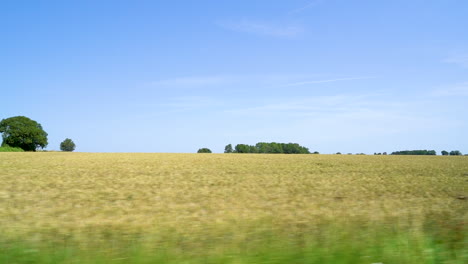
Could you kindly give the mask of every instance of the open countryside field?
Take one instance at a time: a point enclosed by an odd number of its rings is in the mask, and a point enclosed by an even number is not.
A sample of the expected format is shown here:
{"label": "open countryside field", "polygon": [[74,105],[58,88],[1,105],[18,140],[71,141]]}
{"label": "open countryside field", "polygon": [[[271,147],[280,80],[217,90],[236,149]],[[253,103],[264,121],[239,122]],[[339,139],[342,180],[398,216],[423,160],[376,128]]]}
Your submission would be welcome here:
{"label": "open countryside field", "polygon": [[466,263],[468,259],[466,244],[468,157],[414,156],[290,155],[232,154],[60,153],[0,153],[0,263],[369,263]]}

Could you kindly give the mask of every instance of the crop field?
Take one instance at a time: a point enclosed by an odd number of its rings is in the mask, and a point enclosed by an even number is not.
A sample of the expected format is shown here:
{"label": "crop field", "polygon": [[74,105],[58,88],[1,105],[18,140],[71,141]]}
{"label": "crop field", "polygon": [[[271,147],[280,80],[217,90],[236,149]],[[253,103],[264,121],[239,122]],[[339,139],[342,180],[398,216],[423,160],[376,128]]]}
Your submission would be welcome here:
{"label": "crop field", "polygon": [[27,153],[0,153],[0,263],[359,263],[468,263],[466,229],[467,209],[468,157],[415,156],[312,155],[224,154],[75,153],[48,152]]}

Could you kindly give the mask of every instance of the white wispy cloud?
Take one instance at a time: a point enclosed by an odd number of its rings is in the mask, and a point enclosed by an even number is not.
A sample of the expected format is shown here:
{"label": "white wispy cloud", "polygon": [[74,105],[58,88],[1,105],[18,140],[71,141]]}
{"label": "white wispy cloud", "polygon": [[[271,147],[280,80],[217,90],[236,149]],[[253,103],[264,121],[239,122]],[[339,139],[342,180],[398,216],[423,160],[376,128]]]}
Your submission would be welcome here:
{"label": "white wispy cloud", "polygon": [[325,83],[343,81],[354,80],[373,79],[378,77],[372,76],[368,77],[355,77],[341,78],[329,79],[321,80],[305,81],[290,83],[285,86],[298,86],[310,84],[314,84]]}
{"label": "white wispy cloud", "polygon": [[333,78],[334,79],[322,79],[306,81],[302,81],[305,79],[317,78],[321,75],[315,74],[287,74],[283,73],[281,74],[225,74],[201,76],[185,76],[167,79],[158,80],[150,83],[151,86],[175,88],[186,87],[206,87],[237,84],[248,85],[255,85],[268,86],[283,87],[298,86],[310,84],[316,84],[333,82],[357,80],[373,79],[378,77],[373,76],[361,77]]}
{"label": "white wispy cloud", "polygon": [[212,110],[217,108],[222,107],[224,102],[220,99],[212,96],[196,95],[189,95],[185,96],[166,97],[162,100],[154,102],[131,102],[127,104],[127,107],[134,109],[139,109],[141,113],[146,113],[139,116],[166,116],[169,114],[192,113],[196,111],[210,109]]}
{"label": "white wispy cloud", "polygon": [[230,81],[231,77],[227,76],[215,75],[217,76],[203,76],[185,77],[181,77],[156,81],[150,84],[156,86],[169,87],[192,87],[205,86],[222,84]]}
{"label": "white wispy cloud", "polygon": [[459,55],[454,55],[447,58],[442,61],[446,63],[451,63],[456,64],[462,67],[467,68],[468,68],[468,54],[457,54]]}
{"label": "white wispy cloud", "polygon": [[442,88],[434,90],[429,94],[432,96],[442,97],[461,96],[468,96],[468,82],[464,82],[466,83],[461,83],[453,86]]}
{"label": "white wispy cloud", "polygon": [[213,107],[222,105],[221,101],[209,96],[200,96],[194,95],[192,96],[186,96],[170,98],[164,103],[158,105],[167,108],[172,109],[176,109],[180,111],[186,111],[198,109],[202,108]]}
{"label": "white wispy cloud", "polygon": [[293,37],[301,34],[305,31],[303,27],[299,25],[279,23],[264,21],[243,19],[236,21],[228,21],[218,22],[217,24],[224,28],[234,31],[238,32],[242,32],[260,35],[278,37]]}
{"label": "white wispy cloud", "polygon": [[357,111],[374,107],[376,95],[350,95],[342,94],[340,95],[318,96],[312,96],[305,98],[282,98],[281,101],[272,101],[268,103],[251,107],[240,108],[227,111],[230,113],[245,115],[277,115],[300,116],[307,116],[328,113],[347,113]]}
{"label": "white wispy cloud", "polygon": [[310,8],[316,6],[322,2],[322,0],[314,0],[316,1],[311,1],[309,2],[305,5],[295,9],[288,12],[288,15],[296,14],[301,12],[305,11],[305,10]]}
{"label": "white wispy cloud", "polygon": [[[444,119],[437,116],[429,115],[421,110],[429,103],[424,100],[416,100],[403,101],[399,99],[389,100],[387,94],[364,94],[360,95],[346,94],[327,96],[313,96],[306,98],[283,98],[279,101],[272,101],[252,107],[241,107],[225,112],[234,118],[266,120],[273,119],[279,122],[287,120],[288,124],[296,124],[304,128],[297,131],[307,131],[307,137],[318,129],[321,136],[328,137],[325,135],[337,134],[341,137],[350,133],[354,136],[362,137],[363,133],[377,133],[390,134],[437,127],[441,124],[452,125],[453,120]],[[283,129],[290,132],[295,130],[291,125]]]}

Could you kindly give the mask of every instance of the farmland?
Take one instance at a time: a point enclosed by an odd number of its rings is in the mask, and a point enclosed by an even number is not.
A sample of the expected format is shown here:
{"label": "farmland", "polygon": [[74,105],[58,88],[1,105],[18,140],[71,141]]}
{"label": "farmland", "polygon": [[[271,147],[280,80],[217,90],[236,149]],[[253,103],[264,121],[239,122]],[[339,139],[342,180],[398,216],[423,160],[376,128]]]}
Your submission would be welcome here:
{"label": "farmland", "polygon": [[208,154],[91,153],[50,153],[0,153],[0,262],[19,263],[291,263],[463,263],[467,260],[466,243],[468,157],[316,155]]}

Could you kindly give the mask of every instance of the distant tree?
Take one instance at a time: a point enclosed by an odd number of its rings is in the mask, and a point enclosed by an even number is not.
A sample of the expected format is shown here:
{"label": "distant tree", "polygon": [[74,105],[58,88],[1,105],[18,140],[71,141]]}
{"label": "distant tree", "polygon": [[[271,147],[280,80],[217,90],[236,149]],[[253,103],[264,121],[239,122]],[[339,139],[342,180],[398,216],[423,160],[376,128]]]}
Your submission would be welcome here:
{"label": "distant tree", "polygon": [[337,152],[336,155],[341,155],[341,152]]}
{"label": "distant tree", "polygon": [[75,144],[71,139],[67,138],[62,142],[61,142],[60,146],[60,150],[63,151],[71,152],[75,150],[76,145]]}
{"label": "distant tree", "polygon": [[[310,152],[308,148],[298,145],[300,144],[294,143],[290,143],[284,144],[286,143],[280,143],[281,148],[283,152],[281,153],[290,154],[310,154]],[[317,152],[316,154],[318,154]]]}
{"label": "distant tree", "polygon": [[318,151],[314,151],[312,154],[320,154]]}
{"label": "distant tree", "polygon": [[254,146],[249,146],[249,153],[258,153],[258,149]]}
{"label": "distant tree", "polygon": [[441,151],[441,154],[444,156],[450,155],[448,154],[450,153],[445,150],[442,150],[444,151]]}
{"label": "distant tree", "polygon": [[24,116],[17,116],[15,117],[7,118],[0,121],[0,133],[4,133],[2,134],[3,139],[2,146],[18,147],[26,151],[35,151],[39,148],[45,148],[48,143],[47,138],[48,134],[44,131],[42,127],[39,123]]}
{"label": "distant tree", "polygon": [[251,149],[249,145],[243,144],[237,144],[235,147],[235,152],[238,153],[250,153],[250,149]]}
{"label": "distant tree", "polygon": [[272,142],[271,144],[270,142],[271,152],[272,153],[283,153],[283,150],[281,144],[275,143],[277,142]]}
{"label": "distant tree", "polygon": [[271,153],[271,147],[269,143],[261,142],[260,142],[256,144],[256,147],[258,151],[258,153]]}
{"label": "distant tree", "polygon": [[387,155],[387,152],[383,152],[382,155]]}
{"label": "distant tree", "polygon": [[224,154],[225,153],[232,153],[233,152],[233,148],[231,144],[229,144],[225,146]]}
{"label": "distant tree", "polygon": [[450,151],[449,155],[454,156],[460,156],[463,154],[461,152],[457,150],[452,150],[454,151]]}
{"label": "distant tree", "polygon": [[212,151],[208,148],[201,148],[196,152],[199,153],[212,153]]}

